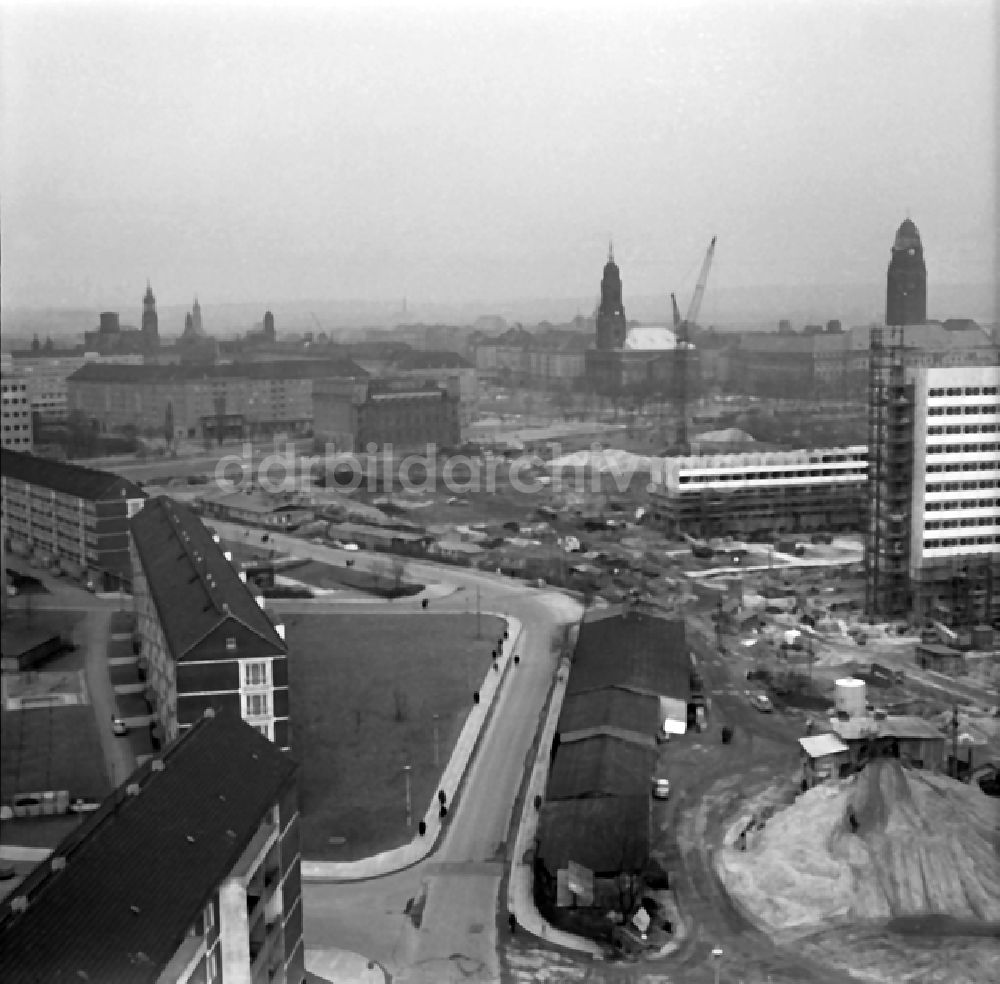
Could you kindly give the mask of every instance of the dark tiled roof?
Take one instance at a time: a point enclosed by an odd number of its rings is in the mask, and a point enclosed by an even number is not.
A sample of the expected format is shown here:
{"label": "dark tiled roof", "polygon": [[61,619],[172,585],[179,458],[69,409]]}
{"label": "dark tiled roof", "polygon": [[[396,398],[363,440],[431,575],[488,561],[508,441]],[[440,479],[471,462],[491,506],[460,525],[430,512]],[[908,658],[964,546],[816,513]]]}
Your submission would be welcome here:
{"label": "dark tiled roof", "polygon": [[55,849],[54,856],[67,858],[63,871],[52,873],[49,862],[43,862],[14,893],[29,900],[24,913],[11,913],[9,898],[0,909],[0,978],[7,984],[87,981],[104,984],[154,984],[221,880],[232,870],[270,808],[293,779],[298,765],[233,713],[224,712],[201,721],[163,752],[164,770],[155,773],[147,763],[127,781],[141,786],[138,795],[128,796],[124,784]]}
{"label": "dark tiled roof", "polygon": [[657,760],[657,750],[648,748],[615,737],[598,736],[558,746],[548,783],[545,799],[553,800],[610,796],[648,795]]}
{"label": "dark tiled roof", "polygon": [[567,690],[568,696],[614,686],[684,700],[690,697],[691,670],[683,620],[661,618],[633,612],[625,615],[584,622],[580,630]]}
{"label": "dark tiled roof", "polygon": [[145,493],[134,483],[118,475],[65,462],[60,462],[17,451],[4,449],[0,454],[0,473],[5,477],[48,488],[64,494],[77,496],[88,501],[118,500],[122,498],[136,499],[145,497]]}
{"label": "dark tiled roof", "polygon": [[268,379],[272,378],[291,379],[308,379],[338,377],[366,377],[367,373],[350,359],[331,360],[284,360],[207,365],[177,364],[156,365],[108,364],[91,363],[82,367],[68,378],[75,382],[114,383],[141,383],[174,382],[230,378]]}
{"label": "dark tiled roof", "polygon": [[405,353],[394,365],[395,371],[404,371],[430,369],[463,369],[472,368],[472,363],[456,352],[445,350],[433,350],[429,351],[413,351]]}
{"label": "dark tiled roof", "polygon": [[562,735],[594,728],[608,727],[650,735],[656,735],[659,717],[658,698],[612,687],[565,697],[560,715],[557,730]]}
{"label": "dark tiled roof", "polygon": [[643,868],[648,857],[649,802],[651,794],[647,791],[641,795],[569,800],[543,804],[539,815],[538,855],[551,875],[573,861],[601,875],[626,871],[636,872]]}
{"label": "dark tiled roof", "polygon": [[[149,500],[131,522],[133,540],[173,658],[180,659],[196,643],[224,624],[240,623],[260,639],[267,654],[286,653],[286,647],[253,595],[197,516],[164,495]],[[248,655],[243,647],[240,655]]]}

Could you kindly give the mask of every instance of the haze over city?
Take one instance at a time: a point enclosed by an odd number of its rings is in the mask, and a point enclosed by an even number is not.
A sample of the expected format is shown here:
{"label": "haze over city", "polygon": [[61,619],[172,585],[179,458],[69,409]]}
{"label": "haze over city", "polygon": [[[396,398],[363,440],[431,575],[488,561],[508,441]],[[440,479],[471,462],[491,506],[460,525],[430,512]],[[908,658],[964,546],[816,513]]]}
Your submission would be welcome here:
{"label": "haze over city", "polygon": [[[734,315],[726,300],[749,288],[841,285],[862,290],[881,281],[895,227],[909,213],[918,223],[928,256],[931,316],[995,317],[988,304],[996,271],[995,7],[987,2],[749,4],[704,0],[663,7],[547,4],[539,11],[515,4],[310,5],[236,4],[5,4],[2,16],[3,305],[135,309],[149,276],[162,304],[278,303],[309,299],[466,306],[483,312],[512,299],[595,299],[600,269],[612,236],[628,301],[655,295],[665,308],[670,290],[690,293],[707,241],[717,233],[720,245],[702,320]],[[935,311],[935,286],[978,285],[976,304]]]}

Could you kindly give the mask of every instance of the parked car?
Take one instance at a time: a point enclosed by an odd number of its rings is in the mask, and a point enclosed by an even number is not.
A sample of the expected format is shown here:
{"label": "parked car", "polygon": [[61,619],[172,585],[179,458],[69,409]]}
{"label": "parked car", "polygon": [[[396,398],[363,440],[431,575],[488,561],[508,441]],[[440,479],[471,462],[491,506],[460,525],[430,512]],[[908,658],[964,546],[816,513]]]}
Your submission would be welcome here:
{"label": "parked car", "polygon": [[119,736],[124,736],[128,734],[128,725],[120,718],[114,716],[112,726],[114,735]]}
{"label": "parked car", "polygon": [[771,713],[773,709],[773,705],[769,697],[763,694],[756,694],[751,699],[751,703],[754,708],[763,713]]}
{"label": "parked car", "polygon": [[654,778],[652,782],[652,796],[657,799],[665,800],[669,798],[670,792],[670,783],[669,779],[661,778]]}

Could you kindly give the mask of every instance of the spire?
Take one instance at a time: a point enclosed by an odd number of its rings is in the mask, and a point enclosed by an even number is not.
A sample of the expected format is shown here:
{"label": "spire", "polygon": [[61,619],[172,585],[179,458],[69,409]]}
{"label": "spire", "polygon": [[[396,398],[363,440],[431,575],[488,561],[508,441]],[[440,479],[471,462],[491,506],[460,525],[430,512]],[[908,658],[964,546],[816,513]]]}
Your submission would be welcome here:
{"label": "spire", "polygon": [[608,259],[609,263],[614,263],[613,239],[609,237],[609,250]]}

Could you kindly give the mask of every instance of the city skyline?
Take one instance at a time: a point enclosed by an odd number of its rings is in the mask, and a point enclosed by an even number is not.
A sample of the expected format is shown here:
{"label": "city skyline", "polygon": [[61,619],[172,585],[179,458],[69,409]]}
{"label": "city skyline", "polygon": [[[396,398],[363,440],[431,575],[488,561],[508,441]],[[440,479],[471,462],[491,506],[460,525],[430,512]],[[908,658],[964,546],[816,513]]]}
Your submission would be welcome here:
{"label": "city skyline", "polygon": [[787,2],[766,8],[709,0],[661,9],[634,3],[612,16],[594,5],[547,4],[541,12],[497,3],[467,11],[441,1],[400,7],[299,6],[289,9],[215,2],[197,8],[84,3],[61,6],[8,3],[3,10],[3,305],[117,307],[153,282],[162,309],[184,304],[319,298],[464,304],[539,297],[595,297],[608,238],[613,236],[626,298],[689,293],[709,238],[719,235],[719,251],[703,313],[710,321],[714,294],[766,285],[867,285],[882,279],[898,222],[910,214],[925,241],[932,306],[934,285],[994,283],[996,263],[993,8],[987,2],[870,4],[841,0],[822,9]]}

